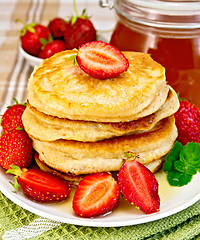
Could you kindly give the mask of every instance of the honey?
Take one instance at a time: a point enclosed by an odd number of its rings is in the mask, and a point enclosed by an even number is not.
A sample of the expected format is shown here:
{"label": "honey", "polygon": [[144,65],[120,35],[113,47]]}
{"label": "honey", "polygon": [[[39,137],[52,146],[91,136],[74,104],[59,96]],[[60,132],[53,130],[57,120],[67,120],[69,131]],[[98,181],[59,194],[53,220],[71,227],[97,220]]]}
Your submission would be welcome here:
{"label": "honey", "polygon": [[146,1],[142,0],[117,0],[112,4],[117,14],[117,23],[115,28],[111,37],[110,43],[121,50],[130,50],[148,53],[156,61],[165,67],[166,71],[166,80],[176,91],[180,96],[191,101],[199,107],[200,107],[200,5],[199,1],[172,1],[150,0]]}

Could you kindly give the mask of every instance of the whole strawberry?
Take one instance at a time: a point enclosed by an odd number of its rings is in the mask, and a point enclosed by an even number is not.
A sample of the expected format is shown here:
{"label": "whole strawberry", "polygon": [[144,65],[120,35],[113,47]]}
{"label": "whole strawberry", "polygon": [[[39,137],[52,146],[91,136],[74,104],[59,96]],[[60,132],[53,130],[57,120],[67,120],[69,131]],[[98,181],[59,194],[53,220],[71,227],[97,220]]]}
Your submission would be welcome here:
{"label": "whole strawberry", "polygon": [[20,167],[28,167],[32,161],[33,150],[32,147],[32,142],[27,133],[23,130],[14,130],[7,132],[3,133],[0,139],[0,165],[6,170],[10,168],[10,165],[16,165]]}
{"label": "whole strawberry", "polygon": [[40,24],[35,23],[31,23],[29,24],[24,26],[21,31],[20,36],[22,48],[28,53],[32,55],[37,57],[40,51],[42,46],[41,39],[45,39],[48,40],[50,36],[50,31],[47,27]]}
{"label": "whole strawberry", "polygon": [[64,33],[64,37],[67,49],[71,49],[80,47],[82,44],[96,40],[96,31],[92,23],[87,15],[86,16],[85,10],[83,10],[82,15],[79,16],[75,4],[74,5],[74,11],[75,9],[76,16],[71,18],[69,22],[67,23],[65,32]]}
{"label": "whole strawberry", "polygon": [[66,21],[63,19],[58,17],[53,19],[49,22],[48,27],[54,39],[55,38],[62,38],[64,35],[64,33],[66,29]]}
{"label": "whole strawberry", "polygon": [[180,102],[180,106],[178,110],[175,114],[176,125],[178,130],[178,141],[185,145],[189,142],[195,142],[200,143],[200,111],[197,106],[190,102],[185,100],[181,101]]}
{"label": "whole strawberry", "polygon": [[6,132],[19,128],[23,128],[22,117],[22,115],[26,107],[26,104],[21,104],[15,99],[14,98],[15,104],[13,105],[8,107],[6,111],[4,113],[1,120],[1,125],[4,132]]}
{"label": "whole strawberry", "polygon": [[6,173],[8,173],[16,175],[15,182],[13,185],[17,191],[20,185],[22,189],[25,194],[30,198],[38,202],[55,202],[62,201],[68,198],[69,195],[71,191],[69,184],[65,181],[54,175],[50,173],[45,172],[39,169],[27,169],[25,168],[21,169],[17,166],[13,165],[11,167]]}
{"label": "whole strawberry", "polygon": [[52,56],[56,53],[66,50],[66,46],[64,41],[58,39],[56,40],[55,40],[46,44],[44,47],[44,49],[39,53],[38,57],[44,59],[48,58]]}

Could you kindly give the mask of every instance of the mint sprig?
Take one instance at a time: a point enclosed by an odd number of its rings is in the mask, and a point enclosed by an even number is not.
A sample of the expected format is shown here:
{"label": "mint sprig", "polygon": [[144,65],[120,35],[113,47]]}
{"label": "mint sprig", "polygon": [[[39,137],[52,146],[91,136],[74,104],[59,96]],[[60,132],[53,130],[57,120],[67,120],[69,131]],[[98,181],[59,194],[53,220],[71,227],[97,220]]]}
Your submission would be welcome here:
{"label": "mint sprig", "polygon": [[167,179],[170,185],[180,187],[188,184],[192,179],[193,175],[194,175],[198,172],[200,172],[200,144],[198,143],[191,142],[184,146],[179,142],[175,142],[174,146],[171,151],[168,155],[166,159],[166,161],[163,166],[163,170],[168,173],[167,174]]}

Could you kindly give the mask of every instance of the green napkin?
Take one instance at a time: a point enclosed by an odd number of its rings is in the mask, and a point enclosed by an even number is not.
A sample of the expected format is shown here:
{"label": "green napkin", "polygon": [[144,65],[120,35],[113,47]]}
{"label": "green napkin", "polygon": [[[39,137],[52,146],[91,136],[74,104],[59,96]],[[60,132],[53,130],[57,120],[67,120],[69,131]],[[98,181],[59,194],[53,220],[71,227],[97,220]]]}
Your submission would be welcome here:
{"label": "green napkin", "polygon": [[81,240],[96,239],[94,240],[101,239],[101,240],[108,239],[119,240],[123,239],[140,240],[140,239],[151,240],[159,239],[166,240],[175,240],[200,239],[200,201],[180,212],[171,216],[153,222],[131,226],[119,227],[89,227],[72,225],[58,222],[43,218],[30,212],[25,210],[8,199],[0,191],[0,237],[4,240],[21,240],[25,239],[52,240],[60,239],[58,240],[72,239]]}

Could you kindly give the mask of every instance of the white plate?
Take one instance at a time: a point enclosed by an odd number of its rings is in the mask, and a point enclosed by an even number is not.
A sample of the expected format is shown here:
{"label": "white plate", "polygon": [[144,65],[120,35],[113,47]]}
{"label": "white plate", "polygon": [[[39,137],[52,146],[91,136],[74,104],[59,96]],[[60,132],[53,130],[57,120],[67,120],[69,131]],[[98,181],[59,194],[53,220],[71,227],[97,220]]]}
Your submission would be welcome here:
{"label": "white plate", "polygon": [[13,176],[5,173],[5,171],[0,167],[0,189],[4,195],[8,197],[12,201],[18,205],[31,212],[46,218],[61,222],[66,223],[85,226],[106,227],[115,227],[132,225],[149,222],[163,218],[169,216],[189,207],[200,199],[200,192],[199,187],[200,177],[200,173],[196,174],[191,182],[187,185],[183,187],[171,187],[167,182],[165,173],[161,172],[156,173],[156,177],[159,183],[159,193],[161,200],[161,204],[160,211],[156,213],[147,215],[137,209],[121,198],[119,202],[118,206],[113,212],[103,216],[89,219],[77,217],[73,212],[72,208],[73,190],[70,196],[66,201],[61,203],[45,204],[37,203],[28,199],[21,191],[14,193],[13,190],[14,190],[9,181],[13,181]]}

